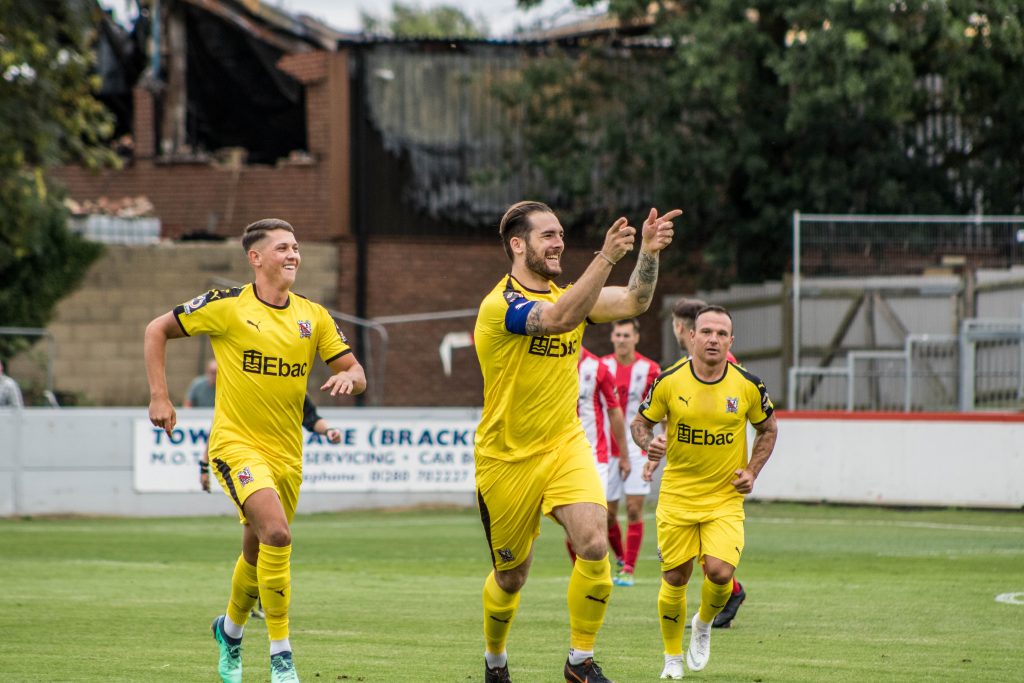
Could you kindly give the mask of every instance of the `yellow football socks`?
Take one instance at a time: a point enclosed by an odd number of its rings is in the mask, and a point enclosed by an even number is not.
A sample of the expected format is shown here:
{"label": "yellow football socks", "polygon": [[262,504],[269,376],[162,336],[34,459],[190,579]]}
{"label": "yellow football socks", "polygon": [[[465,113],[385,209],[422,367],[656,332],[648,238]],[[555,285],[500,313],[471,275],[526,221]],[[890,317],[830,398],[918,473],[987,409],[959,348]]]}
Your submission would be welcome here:
{"label": "yellow football socks", "polygon": [[486,578],[483,590],[484,632],[486,651],[494,655],[499,655],[505,652],[509,631],[520,602],[520,593],[507,593],[497,584],[493,570]]}
{"label": "yellow football socks", "polygon": [[730,579],[727,583],[722,585],[714,583],[705,576],[702,584],[701,595],[701,603],[699,613],[699,617],[702,622],[709,624],[713,622],[714,618],[724,607],[732,593],[733,581]]}
{"label": "yellow football socks", "polygon": [[259,586],[259,592],[265,614],[265,619],[270,640],[287,640],[289,631],[288,611],[291,595],[290,557],[291,545],[280,547],[264,545],[260,543],[257,564],[257,571]]}
{"label": "yellow football socks", "polygon": [[246,562],[244,556],[240,554],[237,561],[232,575],[231,586],[231,592],[226,614],[231,621],[239,625],[244,625],[248,619],[252,608],[259,597],[257,581],[257,567]]}
{"label": "yellow football socks", "polygon": [[682,655],[682,650],[683,635],[686,623],[686,597],[687,585],[673,586],[662,579],[658,595],[658,607],[659,621],[664,647],[664,655]]}
{"label": "yellow football socks", "polygon": [[599,560],[587,560],[577,557],[569,583],[567,596],[570,627],[570,649],[593,652],[597,633],[602,624],[611,594],[612,584],[610,568],[607,556]]}

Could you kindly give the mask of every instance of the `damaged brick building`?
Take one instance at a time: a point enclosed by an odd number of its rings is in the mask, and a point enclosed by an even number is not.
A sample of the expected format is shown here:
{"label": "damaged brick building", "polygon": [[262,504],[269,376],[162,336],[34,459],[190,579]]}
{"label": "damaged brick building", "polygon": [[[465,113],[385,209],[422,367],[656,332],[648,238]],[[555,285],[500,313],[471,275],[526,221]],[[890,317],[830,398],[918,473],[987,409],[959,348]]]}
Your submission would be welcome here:
{"label": "damaged brick building", "polygon": [[[139,3],[145,11],[131,31],[107,23],[102,34],[104,99],[117,115],[124,167],[97,173],[69,166],[54,173],[75,200],[145,195],[161,222],[162,244],[235,239],[247,222],[272,215],[295,224],[301,244],[331,245],[337,282],[327,285],[300,274],[299,292],[334,292],[323,304],[368,324],[342,323],[378,384],[366,394],[369,404],[401,406],[480,405],[482,385],[474,352],[450,341],[472,329],[475,307],[508,265],[497,237],[497,222],[505,208],[528,192],[524,181],[507,170],[506,155],[516,152],[507,110],[491,95],[494,84],[510,76],[538,44],[512,41],[382,40],[342,33],[308,17],[292,15],[254,0],[165,0]],[[141,331],[144,323],[176,302],[164,299],[163,309],[141,310],[129,326],[138,330],[138,388],[106,396],[101,402],[134,403],[144,396],[145,379],[141,372]],[[592,242],[570,232],[563,269],[569,279],[590,261]],[[657,312],[645,315],[642,352],[660,356]],[[171,380],[172,390],[196,373],[199,361],[188,360]],[[609,351],[606,328],[588,332],[588,343],[598,352]],[[681,283],[663,274],[662,292],[682,291]],[[612,275],[615,283],[624,284],[630,268],[625,263]],[[194,291],[207,285],[197,277]]]}

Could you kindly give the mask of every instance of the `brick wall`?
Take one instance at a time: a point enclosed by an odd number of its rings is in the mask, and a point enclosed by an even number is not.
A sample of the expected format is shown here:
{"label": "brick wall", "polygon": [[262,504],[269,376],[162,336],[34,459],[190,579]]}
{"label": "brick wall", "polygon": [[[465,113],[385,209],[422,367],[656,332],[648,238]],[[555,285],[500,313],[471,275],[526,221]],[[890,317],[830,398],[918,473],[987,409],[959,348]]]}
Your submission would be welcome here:
{"label": "brick wall", "polygon": [[[509,269],[509,262],[496,237],[484,243],[447,243],[435,240],[378,240],[371,243],[369,251],[369,317],[377,317],[476,308],[487,293]],[[477,406],[482,404],[482,379],[474,348],[456,349],[452,351],[452,376],[444,376],[438,347],[447,332],[472,331],[475,317],[387,325],[390,341],[385,382],[384,405],[407,406]],[[642,318],[640,352],[656,359],[661,355],[659,304],[658,300]],[[593,248],[571,245],[563,258],[563,283],[568,283],[580,274],[591,261]],[[583,343],[599,356],[611,352],[610,325],[589,326]],[[675,273],[662,273],[657,290],[667,292],[686,291],[689,283]],[[625,285],[636,261],[629,256],[613,272],[608,284]]]}
{"label": "brick wall", "polygon": [[329,189],[320,163],[304,166],[243,166],[237,170],[205,164],[166,164],[145,160],[137,160],[123,170],[94,173],[80,167],[64,167],[53,172],[52,176],[66,185],[71,196],[80,201],[104,196],[114,198],[143,195],[149,198],[162,222],[162,236],[172,238],[196,231],[208,231],[219,236],[232,237],[240,235],[245,225],[260,218],[279,217],[288,220],[309,240],[325,241],[337,236],[330,233],[326,221],[326,208]]}

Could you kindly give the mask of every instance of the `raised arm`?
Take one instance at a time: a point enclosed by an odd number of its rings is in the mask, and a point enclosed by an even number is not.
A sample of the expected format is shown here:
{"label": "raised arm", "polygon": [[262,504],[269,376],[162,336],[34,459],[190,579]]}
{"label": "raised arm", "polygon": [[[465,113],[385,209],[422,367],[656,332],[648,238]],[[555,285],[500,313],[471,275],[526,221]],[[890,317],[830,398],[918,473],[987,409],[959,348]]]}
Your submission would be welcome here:
{"label": "raised arm", "polygon": [[144,338],[144,357],[150,392],[149,417],[153,425],[162,428],[170,435],[176,423],[176,413],[169,397],[166,378],[166,346],[168,340],[185,336],[172,312],[167,312],[151,321],[146,328]]}
{"label": "raised arm", "polygon": [[626,218],[618,218],[608,231],[601,250],[595,254],[593,260],[577,281],[554,303],[534,302],[526,320],[525,333],[531,336],[540,336],[565,333],[578,327],[591,312],[613,267],[628,251],[632,250],[635,239],[635,228],[629,226]]}
{"label": "raised arm", "polygon": [[681,210],[675,209],[659,217],[656,209],[652,208],[642,227],[642,242],[636,265],[626,287],[604,287],[588,317],[595,322],[608,322],[637,316],[648,309],[652,301],[658,275],[660,253],[671,243],[673,235],[673,219],[682,214]]}

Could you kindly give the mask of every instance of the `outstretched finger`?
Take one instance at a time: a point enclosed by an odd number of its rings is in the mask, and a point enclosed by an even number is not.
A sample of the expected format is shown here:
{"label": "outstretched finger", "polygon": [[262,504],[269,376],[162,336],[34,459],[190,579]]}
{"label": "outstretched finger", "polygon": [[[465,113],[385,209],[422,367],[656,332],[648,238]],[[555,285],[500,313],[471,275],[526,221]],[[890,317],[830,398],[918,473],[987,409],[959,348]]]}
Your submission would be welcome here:
{"label": "outstretched finger", "polygon": [[[684,212],[680,209],[675,209],[668,212],[659,218],[658,217],[659,222],[671,221],[673,219],[681,215]],[[652,208],[652,213],[654,210]]]}

